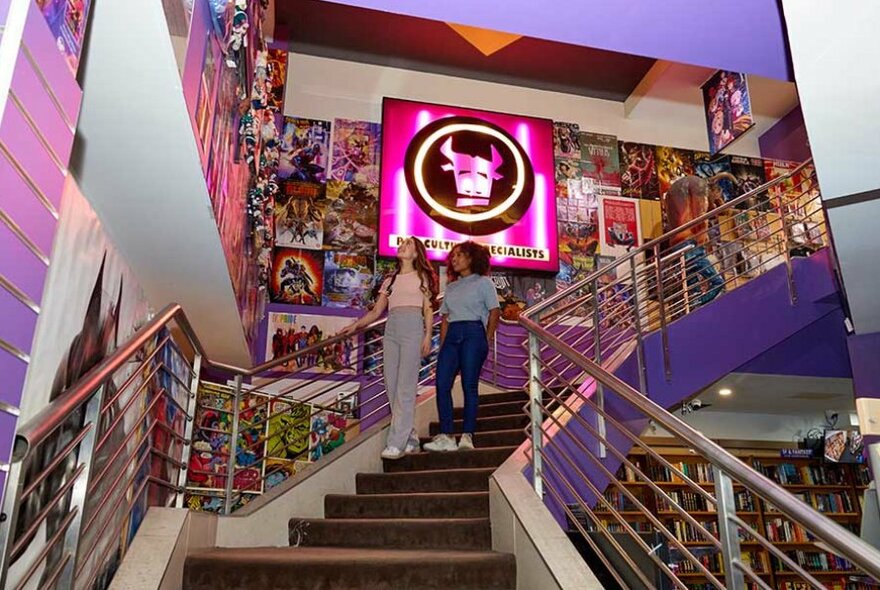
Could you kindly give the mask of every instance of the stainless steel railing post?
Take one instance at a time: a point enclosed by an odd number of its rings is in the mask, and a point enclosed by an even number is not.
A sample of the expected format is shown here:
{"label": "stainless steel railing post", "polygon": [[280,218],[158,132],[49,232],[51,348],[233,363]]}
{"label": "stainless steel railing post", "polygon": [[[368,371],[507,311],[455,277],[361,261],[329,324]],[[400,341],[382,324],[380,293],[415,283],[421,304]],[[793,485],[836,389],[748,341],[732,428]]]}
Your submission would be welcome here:
{"label": "stainless steel railing post", "polygon": [[671,380],[672,374],[669,355],[669,347],[665,301],[663,276],[661,265],[660,244],[658,243],[653,246],[653,253],[655,268],[655,276],[658,306],[658,311],[660,327],[664,367],[664,371],[667,381]]}
{"label": "stainless steel railing post", "polygon": [[529,384],[530,406],[531,435],[533,478],[533,487],[539,498],[543,499],[542,449],[543,443],[543,428],[542,391],[540,383],[541,375],[540,346],[537,336],[530,332],[528,336],[529,342]]}
{"label": "stainless steel railing post", "polygon": [[[598,296],[598,279],[594,279],[590,284],[591,295],[593,302],[593,331],[594,359],[596,363],[601,365],[602,360],[601,343],[601,328],[600,330],[601,316],[599,306],[600,304]],[[597,379],[595,381],[596,404],[600,409],[604,409],[604,387]],[[602,438],[605,438],[605,420],[601,413],[596,413],[596,427]],[[600,458],[606,458],[607,454],[607,450],[601,439],[598,441],[598,453]]]}
{"label": "stainless steel railing post", "polygon": [[638,274],[636,268],[636,258],[630,258],[630,269],[632,284],[632,299],[634,326],[636,334],[637,352],[637,356],[639,379],[639,390],[642,395],[647,395],[647,379],[645,353],[643,343],[643,337],[640,313],[640,304],[638,278]]}
{"label": "stainless steel railing post", "polygon": [[[187,483],[188,476],[189,462],[193,444],[192,437],[196,412],[198,390],[199,386],[202,355],[196,352],[192,368],[191,386],[186,409],[187,415],[184,427],[184,439],[182,443],[181,458],[181,462],[183,466],[178,472],[178,489],[185,490]],[[184,507],[184,491],[179,491],[175,500],[175,507],[180,508]]]}
{"label": "stainless steel railing post", "polygon": [[795,306],[798,298],[793,273],[793,269],[791,257],[791,246],[789,233],[789,229],[786,224],[785,204],[783,197],[783,190],[777,191],[777,207],[779,212],[783,238],[784,256],[791,304]]}
{"label": "stainless steel railing post", "polygon": [[726,585],[730,589],[746,588],[743,572],[738,565],[741,560],[740,542],[736,524],[730,518],[736,516],[735,498],[732,479],[716,465],[713,465],[713,470],[715,482],[715,494],[717,505],[719,533]]}
{"label": "stainless steel railing post", "polygon": [[496,329],[496,333],[492,341],[493,345],[493,385],[498,386],[498,345],[497,341],[499,336]]}
{"label": "stainless steel railing post", "polygon": [[228,515],[232,513],[233,494],[235,470],[240,416],[240,405],[242,397],[242,375],[238,373],[235,377],[235,381],[233,401],[233,419],[230,433],[229,452],[226,477],[224,513]]}

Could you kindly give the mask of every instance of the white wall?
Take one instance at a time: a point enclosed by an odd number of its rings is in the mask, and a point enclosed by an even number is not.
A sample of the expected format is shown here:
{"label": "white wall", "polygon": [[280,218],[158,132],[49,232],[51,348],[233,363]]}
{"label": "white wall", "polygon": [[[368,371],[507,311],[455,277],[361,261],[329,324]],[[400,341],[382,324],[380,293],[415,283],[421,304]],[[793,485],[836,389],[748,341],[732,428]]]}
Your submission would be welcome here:
{"label": "white wall", "polygon": [[[708,410],[701,410],[682,417],[683,421],[712,439],[731,439],[793,443],[805,437],[810,429],[822,426],[825,422],[823,414],[805,414],[795,415],[724,412],[716,412]],[[663,429],[650,427],[643,435],[663,437],[671,436]],[[840,423],[844,424],[846,420],[845,414]]]}
{"label": "white wall", "polygon": [[[699,85],[710,77],[711,71],[700,67],[677,64],[659,64],[656,79],[641,89],[642,99],[630,101],[631,110],[627,117],[623,103],[481,81],[291,53],[285,104],[285,114],[329,120],[341,118],[381,121],[381,101],[386,96],[544,117],[554,120],[579,123],[583,130],[613,134],[624,140],[706,151],[708,146]],[[795,88],[790,84],[752,77],[750,85],[756,117],[756,127],[732,145],[731,153],[759,157],[758,136],[797,104]]]}

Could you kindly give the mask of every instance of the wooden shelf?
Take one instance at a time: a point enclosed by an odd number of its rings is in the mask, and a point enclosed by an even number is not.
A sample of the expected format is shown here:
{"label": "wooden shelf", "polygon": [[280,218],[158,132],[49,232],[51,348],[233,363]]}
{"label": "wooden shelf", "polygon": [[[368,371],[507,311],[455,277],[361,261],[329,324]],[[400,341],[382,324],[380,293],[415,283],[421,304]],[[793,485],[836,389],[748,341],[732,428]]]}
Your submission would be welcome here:
{"label": "wooden shelf", "polygon": [[[864,574],[860,571],[852,570],[830,571],[813,571],[805,570],[808,574],[815,576],[839,576],[862,575]],[[794,572],[788,571],[777,571],[773,573],[779,577],[794,577],[792,576],[800,577],[800,575]]]}

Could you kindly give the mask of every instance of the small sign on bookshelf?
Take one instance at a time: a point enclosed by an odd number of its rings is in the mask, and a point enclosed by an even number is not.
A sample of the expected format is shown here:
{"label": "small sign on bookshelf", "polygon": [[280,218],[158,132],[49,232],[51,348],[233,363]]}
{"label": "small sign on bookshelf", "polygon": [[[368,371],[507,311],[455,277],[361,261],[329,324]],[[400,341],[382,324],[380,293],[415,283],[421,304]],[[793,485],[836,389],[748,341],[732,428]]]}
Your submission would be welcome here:
{"label": "small sign on bookshelf", "polygon": [[789,448],[781,448],[780,451],[780,456],[784,458],[811,458],[814,453],[813,449]]}

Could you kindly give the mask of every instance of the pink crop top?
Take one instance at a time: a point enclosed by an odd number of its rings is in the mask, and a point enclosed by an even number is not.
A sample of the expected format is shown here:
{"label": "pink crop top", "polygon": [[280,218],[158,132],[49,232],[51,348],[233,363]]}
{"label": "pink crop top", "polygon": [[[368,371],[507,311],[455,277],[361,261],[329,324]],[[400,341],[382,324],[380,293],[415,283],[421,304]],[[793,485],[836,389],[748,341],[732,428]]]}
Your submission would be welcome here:
{"label": "pink crop top", "polygon": [[[421,308],[423,305],[424,295],[421,289],[421,281],[417,271],[404,274],[399,274],[395,280],[393,285],[391,294],[388,298],[388,308],[393,309],[398,307],[413,306]],[[391,279],[390,277],[383,282],[380,292],[387,292]]]}

